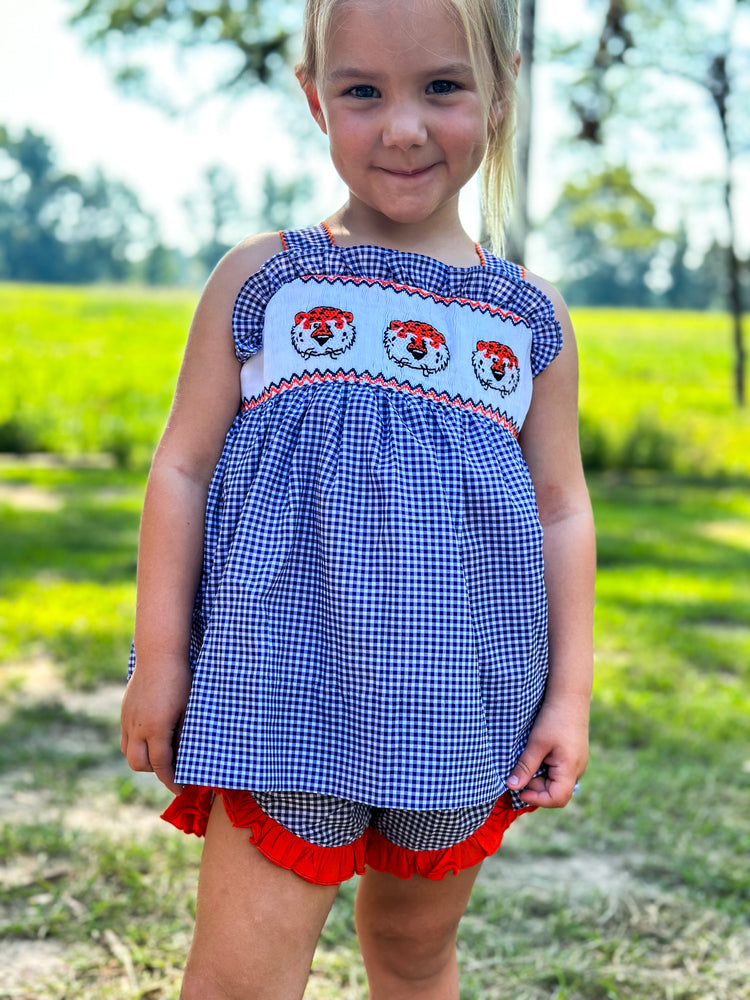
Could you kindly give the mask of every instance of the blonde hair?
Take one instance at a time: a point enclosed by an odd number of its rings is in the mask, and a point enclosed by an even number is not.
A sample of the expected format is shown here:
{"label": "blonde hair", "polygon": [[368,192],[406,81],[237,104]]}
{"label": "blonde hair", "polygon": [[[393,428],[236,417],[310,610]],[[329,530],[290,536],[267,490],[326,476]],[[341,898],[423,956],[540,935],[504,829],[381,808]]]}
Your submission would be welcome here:
{"label": "blonde hair", "polygon": [[[502,251],[505,220],[509,217],[513,199],[515,175],[514,161],[516,66],[518,31],[518,0],[442,0],[446,8],[456,14],[464,30],[481,95],[490,115],[490,124],[487,147],[481,168],[482,205],[492,246],[498,253]],[[305,0],[302,58],[295,70],[303,86],[319,81],[325,59],[325,47],[334,11],[343,0]]]}

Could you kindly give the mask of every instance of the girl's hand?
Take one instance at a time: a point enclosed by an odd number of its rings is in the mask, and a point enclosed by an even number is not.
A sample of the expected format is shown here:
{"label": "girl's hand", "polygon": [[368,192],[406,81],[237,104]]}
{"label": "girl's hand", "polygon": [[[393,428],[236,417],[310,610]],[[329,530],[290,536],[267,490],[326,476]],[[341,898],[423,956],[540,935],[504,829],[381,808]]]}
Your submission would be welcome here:
{"label": "girl's hand", "polygon": [[161,670],[157,675],[136,669],[128,684],[123,700],[121,714],[121,749],[132,771],[152,771],[163,784],[177,795],[183,789],[175,783],[176,752],[191,686],[191,671],[187,664],[175,663]]}
{"label": "girl's hand", "polygon": [[[564,703],[544,702],[530,733],[526,747],[506,783],[511,790],[523,790],[520,797],[523,802],[543,808],[559,808],[566,805],[573,794],[576,783],[584,772],[588,761],[588,703],[581,706]],[[543,764],[547,773],[533,777]]]}

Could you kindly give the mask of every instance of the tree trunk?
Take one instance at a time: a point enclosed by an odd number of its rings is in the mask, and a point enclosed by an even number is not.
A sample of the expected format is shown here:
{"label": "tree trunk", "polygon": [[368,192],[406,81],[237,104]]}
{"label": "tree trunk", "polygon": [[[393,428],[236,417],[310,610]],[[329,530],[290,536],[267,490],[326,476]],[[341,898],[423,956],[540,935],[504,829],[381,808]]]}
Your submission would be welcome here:
{"label": "tree trunk", "polygon": [[505,252],[508,259],[525,264],[526,243],[530,227],[528,196],[531,143],[532,103],[532,73],[534,54],[536,0],[522,0],[520,9],[521,21],[520,40],[521,62],[518,84],[517,134],[516,143],[516,190],[513,213],[508,229]]}
{"label": "tree trunk", "polygon": [[709,73],[708,87],[718,113],[725,150],[725,160],[724,199],[728,225],[727,272],[728,309],[732,318],[734,353],[734,383],[735,399],[738,406],[745,406],[745,354],[743,336],[743,317],[739,259],[736,250],[736,229],[733,205],[733,177],[734,153],[728,118],[728,107],[731,83],[729,78],[727,53],[721,53],[713,59]]}
{"label": "tree trunk", "polygon": [[740,264],[735,247],[734,219],[732,208],[732,181],[728,179],[725,186],[725,197],[729,222],[729,241],[727,250],[728,289],[729,309],[732,319],[734,351],[734,379],[735,399],[738,406],[743,407],[745,403],[745,353],[743,335],[743,316],[740,271]]}

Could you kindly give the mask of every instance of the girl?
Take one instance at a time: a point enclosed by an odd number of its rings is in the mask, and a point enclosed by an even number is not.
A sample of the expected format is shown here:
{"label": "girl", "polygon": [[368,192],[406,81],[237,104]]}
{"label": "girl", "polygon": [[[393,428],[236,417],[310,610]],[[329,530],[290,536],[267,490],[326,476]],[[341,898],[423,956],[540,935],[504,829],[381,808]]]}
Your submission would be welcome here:
{"label": "girl", "polygon": [[565,806],[586,764],[592,653],[593,530],[577,444],[576,353],[568,312],[552,287],[475,244],[459,223],[458,193],[483,163],[486,213],[497,229],[510,182],[517,12],[512,0],[308,0],[299,80],[349,193],[346,204],[318,227],[249,239],[218,264],[196,311],[172,411],[151,470],[142,523],[133,672],[122,706],[122,747],[132,769],[151,770],[177,795],[164,817],[184,830],[205,835],[195,930],[181,997],[283,1000],[302,996],[318,936],[341,881],[360,873],[355,918],[372,1000],[458,997],[455,933],[483,858],[495,852],[509,823],[527,809]]}

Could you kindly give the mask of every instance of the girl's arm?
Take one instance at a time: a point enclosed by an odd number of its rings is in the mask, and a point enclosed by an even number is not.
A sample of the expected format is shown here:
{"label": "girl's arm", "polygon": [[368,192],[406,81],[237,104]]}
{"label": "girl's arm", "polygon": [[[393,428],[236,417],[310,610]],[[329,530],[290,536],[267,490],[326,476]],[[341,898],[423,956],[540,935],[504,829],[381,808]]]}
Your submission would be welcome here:
{"label": "girl's arm", "polygon": [[191,676],[188,656],[192,611],[202,566],[205,508],[209,482],[230,426],[240,407],[239,364],[235,356],[231,322],[234,301],[243,281],[281,247],[277,233],[251,239],[224,257],[210,278],[193,319],[170,415],[151,467],[142,516],[139,549],[135,641],[137,664],[124,696],[121,717],[121,749],[133,771],[153,771],[170,790],[179,790],[174,781],[176,746],[189,695]]}
{"label": "girl's arm", "polygon": [[[545,581],[549,608],[549,674],[545,695],[526,747],[507,782],[510,788],[522,788],[521,800],[535,806],[560,807],[567,803],[588,761],[588,722],[593,670],[593,622],[595,555],[593,516],[583,474],[578,437],[578,369],[576,345],[570,318],[559,293],[538,278],[530,277],[552,300],[563,331],[563,347],[557,358],[535,379],[532,403],[519,439],[535,488],[540,519],[544,532]],[[543,763],[546,767],[546,775],[532,777]]]}

